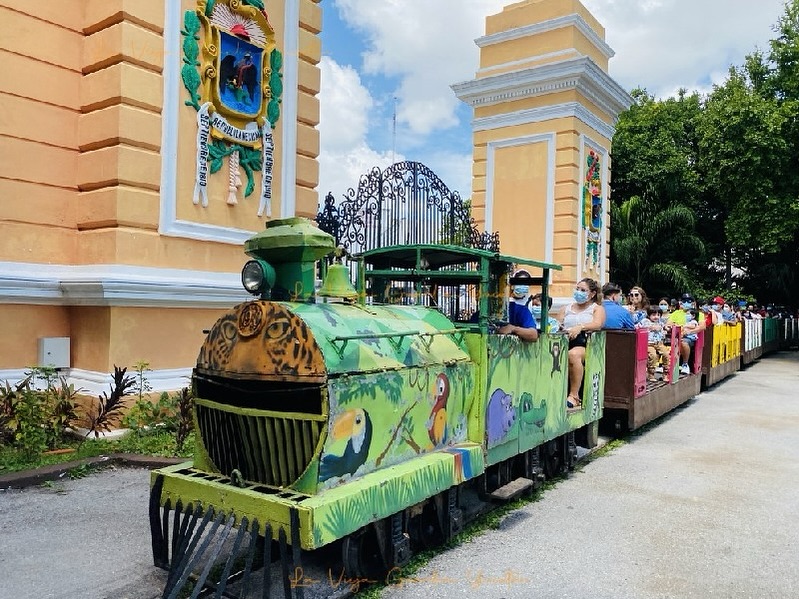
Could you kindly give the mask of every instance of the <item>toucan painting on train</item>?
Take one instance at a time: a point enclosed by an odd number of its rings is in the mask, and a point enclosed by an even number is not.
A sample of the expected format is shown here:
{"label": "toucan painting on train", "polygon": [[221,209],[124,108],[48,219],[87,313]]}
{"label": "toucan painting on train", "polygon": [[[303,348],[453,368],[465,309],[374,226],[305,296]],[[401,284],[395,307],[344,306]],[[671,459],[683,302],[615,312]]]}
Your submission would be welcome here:
{"label": "toucan painting on train", "polygon": [[327,454],[322,456],[319,472],[319,481],[322,482],[330,478],[343,476],[347,474],[354,474],[360,466],[366,462],[372,437],[372,424],[368,414],[363,408],[356,408],[344,412],[336,417],[331,433],[331,437],[334,441],[349,438],[342,456]]}

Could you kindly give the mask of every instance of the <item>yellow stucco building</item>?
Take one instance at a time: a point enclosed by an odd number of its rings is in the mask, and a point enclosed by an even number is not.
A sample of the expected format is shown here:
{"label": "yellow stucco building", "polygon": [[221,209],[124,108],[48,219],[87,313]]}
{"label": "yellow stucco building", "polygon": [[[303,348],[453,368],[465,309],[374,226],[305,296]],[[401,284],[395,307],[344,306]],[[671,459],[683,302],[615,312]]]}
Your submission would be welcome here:
{"label": "yellow stucco building", "polygon": [[[93,395],[106,389],[114,365],[132,367],[141,360],[150,364],[149,381],[155,391],[185,387],[206,329],[223,309],[247,298],[240,284],[243,241],[271,218],[317,214],[321,9],[319,0],[69,0],[40,2],[0,0],[0,57],[5,68],[0,83],[0,273],[0,381],[19,381],[30,366],[53,364],[68,370],[69,380]],[[457,96],[474,107],[474,217],[490,231],[500,231],[503,252],[537,257],[566,266],[555,281],[554,295],[566,297],[575,279],[588,275],[603,279],[607,271],[609,150],[615,119],[631,100],[606,73],[612,51],[604,41],[604,29],[577,0],[529,0],[511,5],[486,20],[486,34],[479,39],[480,67],[473,80],[452,86]]]}
{"label": "yellow stucco building", "polygon": [[618,114],[632,104],[632,99],[608,74],[608,61],[614,53],[604,40],[606,31],[578,0],[528,0],[506,6],[503,11],[486,19],[486,34],[475,41],[480,49],[479,69],[473,80],[452,86],[457,96],[474,108],[473,133],[474,149],[472,203],[475,218],[490,231],[500,231],[502,251],[514,255],[535,256],[564,266],[564,270],[554,272],[552,295],[557,299],[569,298],[575,281],[587,276],[605,283],[608,273],[610,146]]}
{"label": "yellow stucco building", "polygon": [[[321,9],[316,0],[265,0],[262,12],[257,2],[218,0],[206,16],[206,0],[66,0],[39,2],[0,0],[0,54],[5,74],[0,80],[0,279],[0,380],[18,381],[27,367],[50,363],[69,368],[70,380],[94,394],[105,389],[114,365],[131,367],[141,359],[151,365],[150,381],[155,390],[184,387],[206,329],[220,310],[247,297],[239,282],[243,240],[264,227],[267,217],[317,214],[319,87]],[[239,43],[263,56],[264,81],[269,81],[269,50],[276,47],[282,55],[278,85],[264,92],[261,109],[279,91],[281,113],[274,127],[271,200],[259,217],[262,172],[252,172],[255,193],[245,198],[245,164],[238,171],[237,204],[230,205],[228,155],[218,173],[208,175],[207,204],[193,202],[198,145],[198,111],[187,105],[186,63],[207,81],[212,68],[221,73],[225,42],[235,54]],[[186,25],[201,21],[195,61],[187,47]],[[242,148],[242,162],[260,149]],[[227,32],[208,38],[212,26]]]}

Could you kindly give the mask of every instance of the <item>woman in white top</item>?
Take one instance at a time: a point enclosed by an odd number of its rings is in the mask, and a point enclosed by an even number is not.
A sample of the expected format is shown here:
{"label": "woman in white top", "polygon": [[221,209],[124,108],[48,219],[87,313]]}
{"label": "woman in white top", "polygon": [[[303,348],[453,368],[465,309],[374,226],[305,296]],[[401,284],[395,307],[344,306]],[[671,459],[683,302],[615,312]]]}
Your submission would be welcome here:
{"label": "woman in white top", "polygon": [[601,303],[598,284],[594,279],[584,278],[577,283],[573,294],[574,302],[566,305],[561,310],[558,318],[569,338],[569,390],[567,401],[567,408],[581,408],[581,401],[579,391],[584,373],[585,348],[587,343],[587,337],[586,332],[602,330],[605,320],[605,311]]}

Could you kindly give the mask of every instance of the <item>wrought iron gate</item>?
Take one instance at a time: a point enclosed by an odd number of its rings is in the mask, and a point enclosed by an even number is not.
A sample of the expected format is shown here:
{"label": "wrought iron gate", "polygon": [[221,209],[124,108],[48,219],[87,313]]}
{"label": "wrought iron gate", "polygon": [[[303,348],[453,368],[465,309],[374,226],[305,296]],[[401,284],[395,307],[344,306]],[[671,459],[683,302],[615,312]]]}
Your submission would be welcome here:
{"label": "wrought iron gate", "polygon": [[453,244],[499,252],[499,233],[479,232],[467,202],[463,202],[458,192],[450,190],[433,171],[419,162],[403,161],[392,165],[382,171],[376,166],[360,177],[357,191],[351,187],[337,206],[332,192],[327,194],[323,207],[316,217],[320,228],[334,236],[337,244],[343,246],[348,253],[355,254],[375,248],[406,244]]}

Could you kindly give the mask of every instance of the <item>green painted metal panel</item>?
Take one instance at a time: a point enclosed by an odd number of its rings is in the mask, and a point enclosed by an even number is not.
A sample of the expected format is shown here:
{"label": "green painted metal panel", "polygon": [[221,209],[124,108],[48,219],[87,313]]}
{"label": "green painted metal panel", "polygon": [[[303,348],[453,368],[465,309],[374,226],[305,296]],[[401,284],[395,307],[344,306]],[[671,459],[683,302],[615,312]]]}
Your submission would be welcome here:
{"label": "green painted metal panel", "polygon": [[449,447],[367,475],[362,478],[323,492],[302,502],[303,508],[312,509],[313,535],[315,546],[322,546],[353,532],[365,525],[391,515],[484,472],[483,450],[479,445],[469,443]]}
{"label": "green painted metal panel", "polygon": [[217,479],[191,476],[191,462],[151,471],[151,484],[159,474],[164,476],[161,506],[168,500],[173,507],[179,499],[185,505],[192,503],[234,514],[237,526],[245,515],[251,523],[256,518],[260,525],[270,524],[276,534],[282,527],[290,539],[290,509],[297,508],[300,519],[300,539],[302,548],[308,550],[316,549],[355,531],[365,525],[393,514],[484,472],[483,451],[479,445],[467,443],[448,447],[379,471],[311,497],[290,493],[265,493],[256,484],[243,488],[232,486],[221,477]]}
{"label": "green painted metal panel", "polygon": [[337,377],[330,380],[328,387],[331,419],[331,433],[327,436],[320,460],[319,475],[319,490],[327,489],[350,482],[373,471],[406,461],[448,446],[466,441],[467,417],[475,397],[474,365],[467,360],[444,366],[440,365]]}
{"label": "green painted metal panel", "polygon": [[486,392],[483,400],[488,464],[494,464],[597,420],[601,417],[604,381],[604,352],[605,334],[600,332],[590,336],[586,354],[583,397],[583,410],[567,411],[565,403],[568,383],[568,338],[562,334],[542,334],[536,342],[526,342],[513,335],[492,335],[488,337],[488,366]]}
{"label": "green painted metal panel", "polygon": [[329,376],[347,373],[393,370],[469,360],[463,344],[463,336],[445,316],[436,310],[420,306],[366,306],[340,303],[296,304],[285,303],[285,307],[302,319],[311,331],[323,354],[326,368]]}

